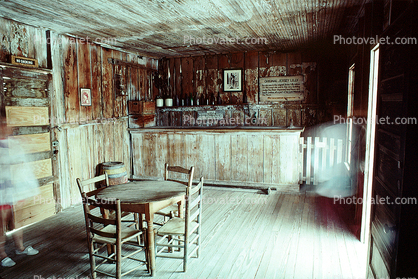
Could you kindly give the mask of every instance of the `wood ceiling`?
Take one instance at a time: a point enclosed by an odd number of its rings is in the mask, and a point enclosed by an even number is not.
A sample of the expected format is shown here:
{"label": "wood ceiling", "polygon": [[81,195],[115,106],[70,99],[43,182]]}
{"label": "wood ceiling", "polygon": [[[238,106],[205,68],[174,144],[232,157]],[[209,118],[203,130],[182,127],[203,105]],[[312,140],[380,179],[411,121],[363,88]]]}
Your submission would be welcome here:
{"label": "wood ceiling", "polygon": [[150,0],[146,1],[130,0],[109,0],[105,1],[95,0],[0,0],[0,16],[30,25],[45,28],[55,32],[81,38],[88,38],[105,46],[155,58],[212,54],[242,51],[285,51],[303,47],[353,28],[366,0],[237,0]]}

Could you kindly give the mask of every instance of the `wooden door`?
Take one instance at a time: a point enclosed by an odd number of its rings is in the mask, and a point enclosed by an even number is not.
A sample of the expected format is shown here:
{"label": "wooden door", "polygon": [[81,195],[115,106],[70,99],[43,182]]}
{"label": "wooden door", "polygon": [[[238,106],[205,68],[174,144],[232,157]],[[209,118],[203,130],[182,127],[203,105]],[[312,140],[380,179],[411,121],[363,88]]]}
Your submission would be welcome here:
{"label": "wooden door", "polygon": [[[417,272],[417,213],[416,209],[417,195],[416,177],[417,167],[416,153],[417,135],[416,111],[417,103],[417,68],[415,64],[417,60],[417,44],[382,44],[380,48],[380,59],[379,82],[377,94],[377,116],[378,122],[376,126],[373,181],[372,190],[371,231],[369,244],[368,271],[368,278],[390,278],[416,276]],[[409,11],[404,17],[393,24],[384,35],[394,39],[412,37],[417,21]]]}
{"label": "wooden door", "polygon": [[[7,65],[0,65],[0,81],[2,85],[2,101],[6,108],[7,125],[13,128],[13,136],[10,137],[19,142],[26,155],[27,160],[40,184],[40,194],[27,199],[19,203],[14,206],[14,216],[17,229],[18,228],[46,218],[55,213],[56,202],[54,196],[54,183],[58,174],[56,172],[58,168],[53,168],[55,156],[55,154],[52,150],[50,127],[50,110],[51,74],[47,71],[36,69],[28,69]],[[12,176],[19,176],[19,165],[13,165],[11,168]]]}

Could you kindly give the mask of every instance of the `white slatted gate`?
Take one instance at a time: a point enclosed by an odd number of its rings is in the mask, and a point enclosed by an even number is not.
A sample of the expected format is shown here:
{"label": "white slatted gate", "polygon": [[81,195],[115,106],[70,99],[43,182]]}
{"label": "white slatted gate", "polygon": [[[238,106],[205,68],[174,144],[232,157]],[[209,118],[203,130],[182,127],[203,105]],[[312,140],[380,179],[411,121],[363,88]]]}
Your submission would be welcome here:
{"label": "white slatted gate", "polygon": [[318,172],[323,171],[327,168],[334,166],[334,164],[344,163],[345,155],[344,143],[342,139],[328,138],[322,138],[321,142],[319,137],[311,138],[313,137],[300,137],[299,154],[299,184],[303,183],[317,185],[318,183]]}

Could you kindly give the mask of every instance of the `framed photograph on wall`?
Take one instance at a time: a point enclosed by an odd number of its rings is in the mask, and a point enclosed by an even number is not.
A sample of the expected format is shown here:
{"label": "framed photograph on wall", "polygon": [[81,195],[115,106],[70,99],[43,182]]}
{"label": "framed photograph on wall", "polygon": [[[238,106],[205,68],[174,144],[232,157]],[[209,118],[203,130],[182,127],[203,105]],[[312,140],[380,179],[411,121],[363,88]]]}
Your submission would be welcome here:
{"label": "framed photograph on wall", "polygon": [[83,106],[91,106],[92,102],[91,97],[91,91],[90,89],[82,88],[80,90],[80,105]]}
{"label": "framed photograph on wall", "polygon": [[242,69],[224,69],[223,72],[223,88],[224,92],[238,92],[242,91]]}

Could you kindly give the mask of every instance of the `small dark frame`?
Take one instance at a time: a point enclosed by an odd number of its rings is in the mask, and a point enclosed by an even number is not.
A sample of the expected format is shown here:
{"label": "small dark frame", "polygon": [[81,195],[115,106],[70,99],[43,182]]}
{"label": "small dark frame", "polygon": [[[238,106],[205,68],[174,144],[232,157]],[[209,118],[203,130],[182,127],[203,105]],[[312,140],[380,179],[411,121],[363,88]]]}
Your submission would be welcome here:
{"label": "small dark frame", "polygon": [[241,92],[242,90],[242,69],[224,69],[223,72],[223,91],[226,92]]}
{"label": "small dark frame", "polygon": [[81,88],[80,91],[80,105],[83,106],[91,106],[92,104],[91,94],[91,90],[86,88]]}

